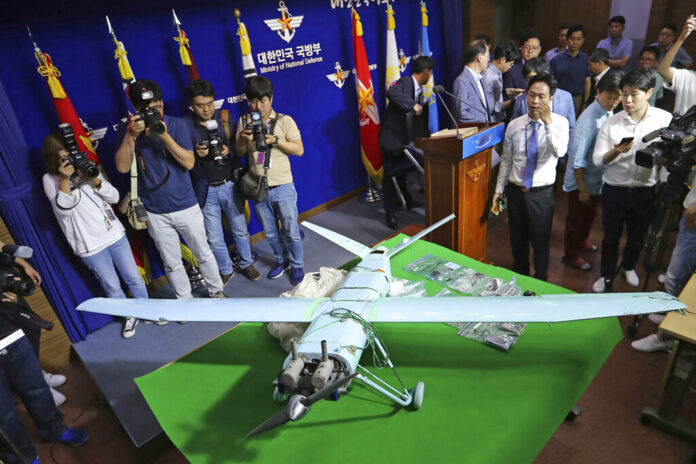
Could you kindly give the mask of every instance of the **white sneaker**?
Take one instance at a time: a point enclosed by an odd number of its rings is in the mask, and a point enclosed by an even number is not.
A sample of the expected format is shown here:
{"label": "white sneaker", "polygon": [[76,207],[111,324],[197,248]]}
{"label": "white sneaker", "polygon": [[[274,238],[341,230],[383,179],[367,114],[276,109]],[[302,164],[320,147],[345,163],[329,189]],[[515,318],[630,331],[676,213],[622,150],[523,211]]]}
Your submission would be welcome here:
{"label": "white sneaker", "polygon": [[51,392],[55,404],[57,408],[58,407],[62,405],[66,402],[66,397],[61,393],[54,389],[54,388],[50,387]]}
{"label": "white sneaker", "polygon": [[666,316],[665,314],[650,314],[649,316],[648,314],[648,319],[659,326],[662,323]]}
{"label": "white sneaker", "polygon": [[592,286],[592,291],[595,293],[604,293],[606,288],[605,280],[604,277],[600,277]]}
{"label": "white sneaker", "polygon": [[62,375],[53,374],[42,371],[45,380],[47,384],[51,387],[57,387],[62,385],[66,382],[67,378]]}
{"label": "white sneaker", "polygon": [[657,332],[648,336],[638,340],[632,342],[631,346],[635,349],[642,352],[652,352],[663,351],[671,349],[673,344],[673,340],[664,340],[659,338]]}
{"label": "white sneaker", "polygon": [[622,271],[625,280],[628,285],[635,287],[639,286],[639,279],[635,271],[636,270],[627,270],[623,269]]}
{"label": "white sneaker", "polygon": [[125,319],[122,331],[122,337],[127,339],[133,336],[138,323],[138,318],[129,317]]}

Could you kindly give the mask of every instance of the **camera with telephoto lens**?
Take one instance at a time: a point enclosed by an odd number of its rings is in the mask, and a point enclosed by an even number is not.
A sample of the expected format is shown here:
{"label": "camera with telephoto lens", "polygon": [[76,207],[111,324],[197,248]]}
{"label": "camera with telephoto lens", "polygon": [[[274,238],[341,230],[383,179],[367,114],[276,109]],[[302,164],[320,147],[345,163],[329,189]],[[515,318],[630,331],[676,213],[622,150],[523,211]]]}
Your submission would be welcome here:
{"label": "camera with telephoto lens", "polygon": [[165,127],[162,121],[162,118],[157,110],[148,106],[153,100],[154,96],[153,91],[143,90],[141,94],[142,101],[146,108],[141,111],[136,113],[135,115],[145,122],[146,127],[153,133],[157,135],[162,135],[165,131]]}
{"label": "camera with telephoto lens", "polygon": [[65,148],[68,153],[67,159],[70,165],[74,167],[76,171],[74,175],[77,175],[78,170],[88,177],[95,178],[99,175],[99,169],[88,158],[86,154],[80,151],[72,127],[69,123],[59,124],[62,134]]}
{"label": "camera with telephoto lens", "polygon": [[209,149],[208,158],[212,160],[216,167],[224,167],[225,163],[225,158],[222,153],[223,147],[223,142],[218,133],[218,122],[213,119],[205,122],[206,136],[199,141],[199,145]]}
{"label": "camera with telephoto lens", "polygon": [[268,135],[268,129],[262,120],[262,116],[260,112],[251,112],[248,118],[244,119],[245,123],[244,130],[251,130],[256,147],[257,152],[266,152],[268,148],[266,142],[266,135]]}
{"label": "camera with telephoto lens", "polygon": [[671,176],[675,176],[682,182],[686,180],[691,169],[696,162],[696,104],[683,115],[675,114],[668,127],[657,130],[645,136],[642,142],[648,142],[658,137],[661,139],[636,152],[635,161],[637,165],[647,168],[652,168],[658,158],[662,158],[664,166]]}
{"label": "camera with telephoto lens", "polygon": [[8,244],[3,246],[0,252],[0,293],[13,293],[22,296],[28,296],[34,293],[35,287],[34,282],[30,279],[22,278],[21,273],[16,270],[14,263],[16,258],[30,258],[34,252],[30,247]]}

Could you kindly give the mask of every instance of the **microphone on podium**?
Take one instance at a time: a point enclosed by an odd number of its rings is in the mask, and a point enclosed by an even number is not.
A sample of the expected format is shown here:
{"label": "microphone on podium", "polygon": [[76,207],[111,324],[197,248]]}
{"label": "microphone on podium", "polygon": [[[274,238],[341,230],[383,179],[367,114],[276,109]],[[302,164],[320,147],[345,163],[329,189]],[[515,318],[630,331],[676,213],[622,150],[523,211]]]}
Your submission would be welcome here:
{"label": "microphone on podium", "polygon": [[[485,128],[489,127],[489,119],[487,113],[474,106],[451,93],[446,91],[445,87],[441,85],[435,85],[433,88],[433,93],[435,93],[440,99],[442,101],[440,94],[445,94],[457,101],[464,104],[478,112],[482,114],[484,117]],[[456,121],[443,101],[442,102],[454,123],[457,128]]]}

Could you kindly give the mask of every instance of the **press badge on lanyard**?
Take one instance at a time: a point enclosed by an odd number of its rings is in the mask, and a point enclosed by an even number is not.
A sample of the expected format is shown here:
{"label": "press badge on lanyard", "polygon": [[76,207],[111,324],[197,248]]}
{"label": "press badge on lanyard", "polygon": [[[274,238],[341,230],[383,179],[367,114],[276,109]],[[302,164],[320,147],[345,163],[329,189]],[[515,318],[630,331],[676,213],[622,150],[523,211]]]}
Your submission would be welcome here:
{"label": "press badge on lanyard", "polygon": [[80,189],[97,207],[100,211],[103,217],[107,232],[113,228],[113,224],[116,219],[113,211],[103,200],[101,206],[88,194],[84,190]]}

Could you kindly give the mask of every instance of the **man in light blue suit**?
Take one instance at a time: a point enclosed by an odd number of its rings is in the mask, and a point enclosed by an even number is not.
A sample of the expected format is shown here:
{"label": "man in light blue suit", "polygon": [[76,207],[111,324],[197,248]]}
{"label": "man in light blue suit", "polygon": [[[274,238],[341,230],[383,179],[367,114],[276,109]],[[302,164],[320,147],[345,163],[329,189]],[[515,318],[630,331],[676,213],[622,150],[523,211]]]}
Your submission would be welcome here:
{"label": "man in light blue suit", "polygon": [[[572,96],[570,93],[561,89],[557,89],[552,102],[552,113],[559,114],[568,120],[569,126],[569,140],[572,140],[573,135],[576,122],[575,111]],[[524,64],[522,72],[527,83],[531,77],[537,74],[550,73],[550,66],[547,60],[542,57],[538,57],[529,60]],[[526,91],[516,99],[513,110],[512,119],[522,116],[528,113],[527,100],[526,95]]]}
{"label": "man in light blue suit", "polygon": [[454,114],[457,121],[469,123],[483,123],[491,121],[491,111],[495,106],[495,101],[489,101],[484,90],[482,79],[482,74],[487,68],[489,61],[489,55],[485,46],[479,42],[475,42],[465,48],[464,57],[465,66],[463,70],[454,82],[453,93],[457,99],[454,105]]}

